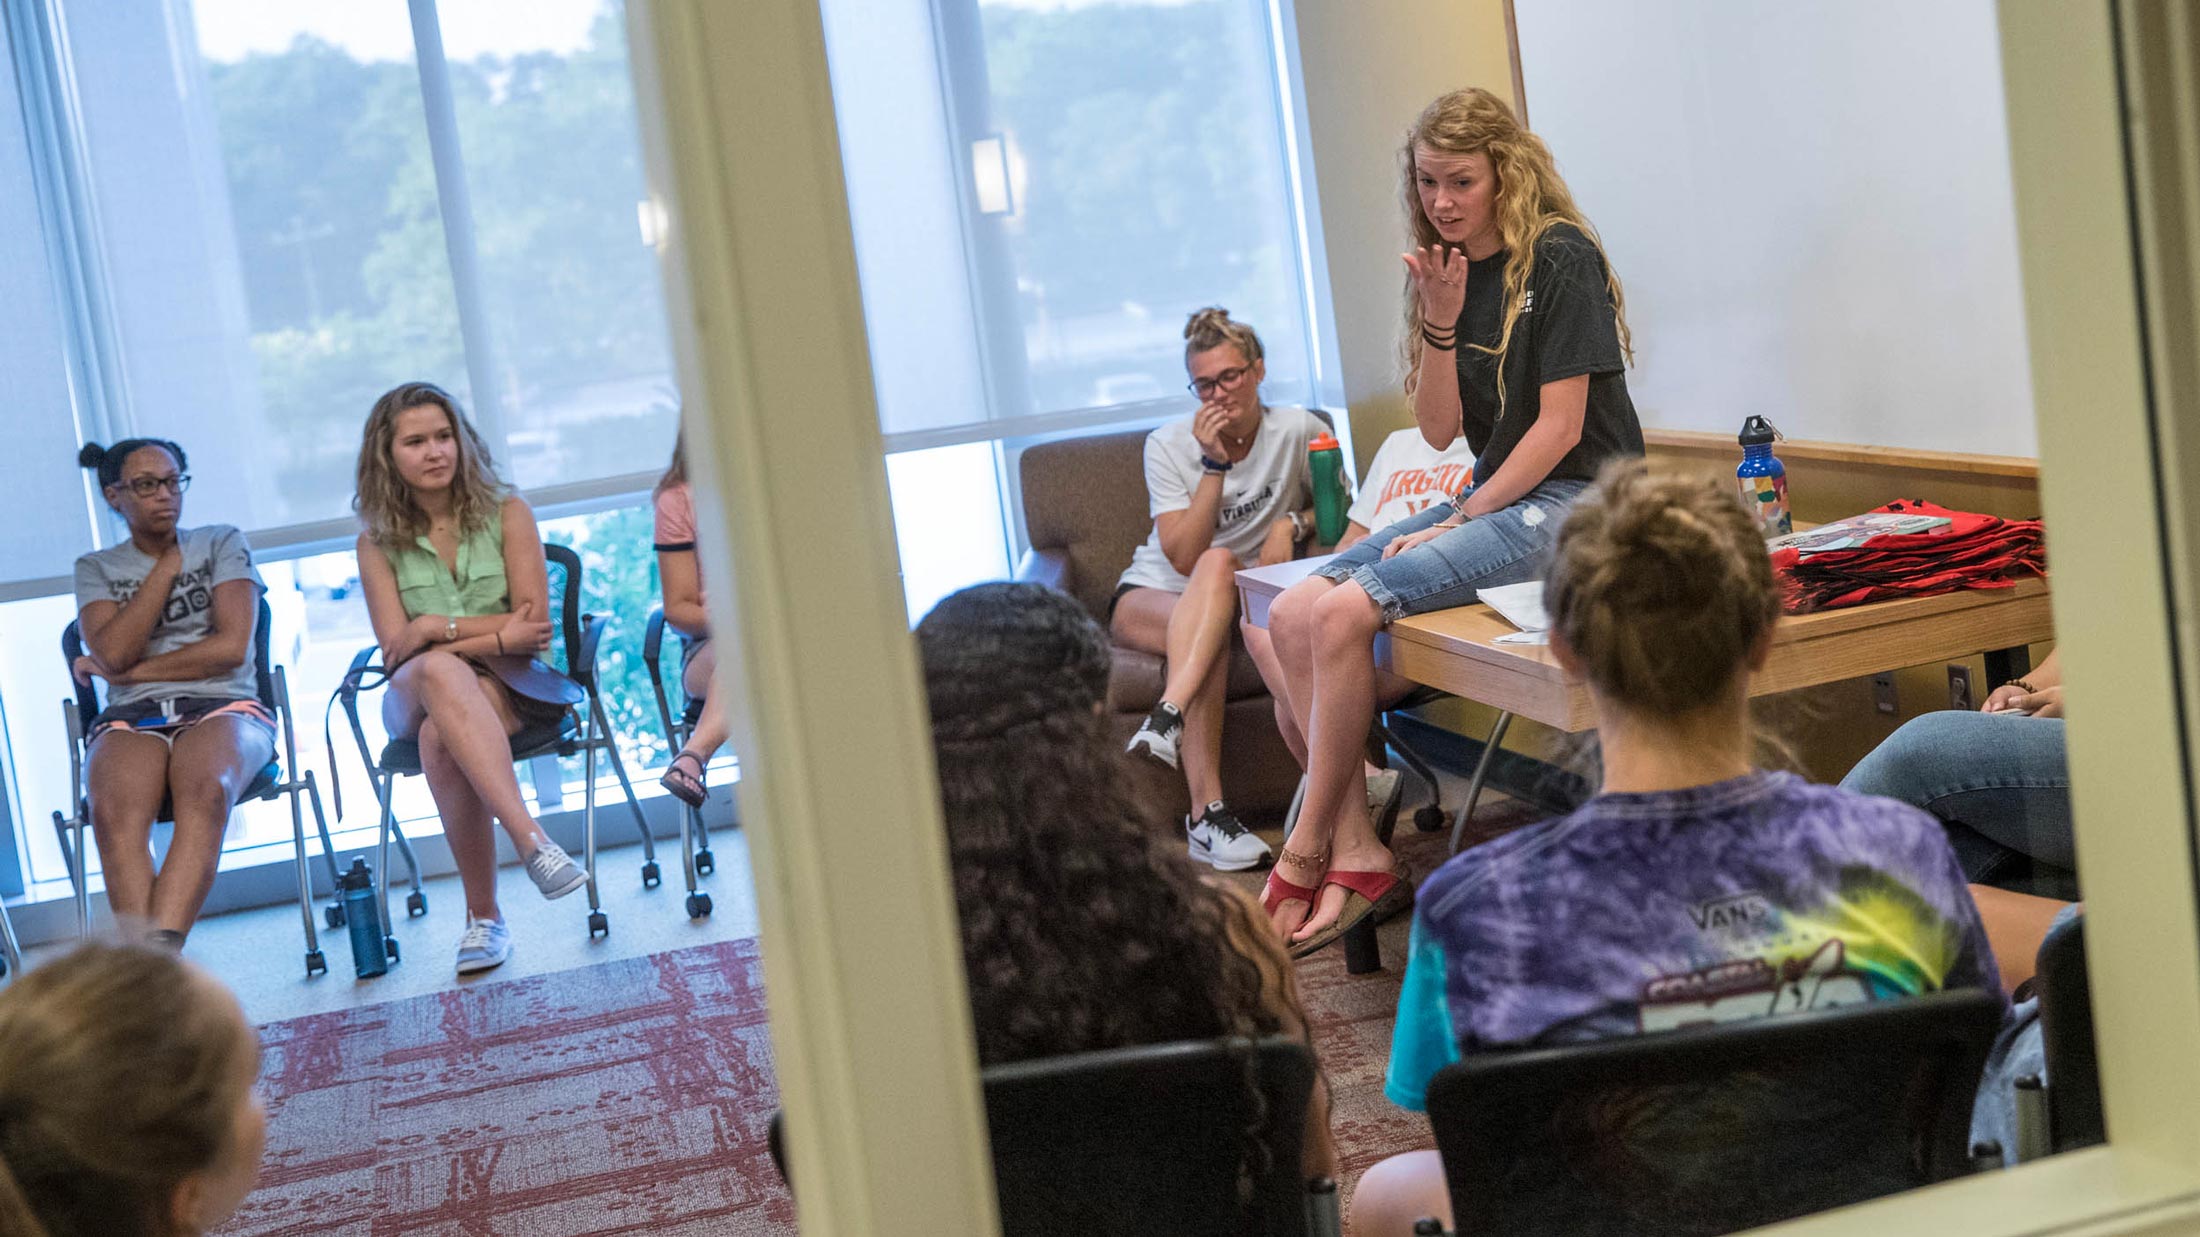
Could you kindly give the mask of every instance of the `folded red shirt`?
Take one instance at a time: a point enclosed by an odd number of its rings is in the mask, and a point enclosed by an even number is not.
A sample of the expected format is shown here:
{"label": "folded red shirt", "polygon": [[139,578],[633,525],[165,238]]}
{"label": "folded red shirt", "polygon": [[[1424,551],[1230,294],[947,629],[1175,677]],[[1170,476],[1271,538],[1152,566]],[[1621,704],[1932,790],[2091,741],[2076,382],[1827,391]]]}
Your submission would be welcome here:
{"label": "folded red shirt", "polygon": [[1874,513],[1931,515],[1947,518],[1950,524],[1930,533],[1880,535],[1857,547],[1805,555],[1792,548],[1775,551],[1771,557],[1786,612],[1800,614],[1904,596],[1924,596],[1971,588],[2005,588],[2028,576],[2045,576],[2044,537],[2040,520],[2017,520],[1952,510],[1919,500],[1898,500],[1875,509]]}

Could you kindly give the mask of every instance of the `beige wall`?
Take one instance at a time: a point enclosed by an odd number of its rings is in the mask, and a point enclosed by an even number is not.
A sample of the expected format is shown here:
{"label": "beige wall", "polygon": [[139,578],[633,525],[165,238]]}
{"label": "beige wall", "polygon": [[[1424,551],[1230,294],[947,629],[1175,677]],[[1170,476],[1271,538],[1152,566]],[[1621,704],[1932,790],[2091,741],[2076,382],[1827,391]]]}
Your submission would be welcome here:
{"label": "beige wall", "polygon": [[1403,133],[1420,110],[1444,91],[1478,85],[1513,100],[1512,67],[1503,0],[1296,0],[1295,9],[1312,162],[1343,382],[1361,472],[1384,436],[1412,420],[1401,396],[1396,349],[1400,324],[1404,228],[1396,152]]}

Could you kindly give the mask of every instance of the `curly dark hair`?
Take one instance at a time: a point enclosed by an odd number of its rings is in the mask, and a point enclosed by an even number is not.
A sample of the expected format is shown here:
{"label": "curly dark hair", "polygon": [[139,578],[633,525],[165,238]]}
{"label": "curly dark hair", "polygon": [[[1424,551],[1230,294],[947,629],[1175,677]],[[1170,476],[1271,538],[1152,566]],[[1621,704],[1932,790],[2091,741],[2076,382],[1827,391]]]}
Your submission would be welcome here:
{"label": "curly dark hair", "polygon": [[989,583],[966,589],[941,601],[918,626],[979,1054],[984,1064],[1182,1039],[1273,1033],[1281,1024],[1263,1009],[1261,969],[1230,943],[1231,894],[1204,882],[1182,855],[1163,850],[1127,797],[1121,753],[1105,737],[1102,710],[1111,656],[1099,627],[1071,597],[1034,584]]}

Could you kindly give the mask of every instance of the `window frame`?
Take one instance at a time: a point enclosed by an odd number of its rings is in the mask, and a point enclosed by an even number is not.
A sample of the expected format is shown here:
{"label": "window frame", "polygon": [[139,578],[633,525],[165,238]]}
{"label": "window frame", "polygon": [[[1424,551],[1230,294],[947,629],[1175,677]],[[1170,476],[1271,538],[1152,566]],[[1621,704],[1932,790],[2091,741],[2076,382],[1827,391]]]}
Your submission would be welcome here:
{"label": "window frame", "polygon": [[[956,939],[908,640],[893,609],[870,595],[895,569],[875,471],[825,527],[771,513],[770,498],[819,475],[831,451],[797,450],[797,433],[860,449],[877,441],[870,391],[844,374],[804,403],[770,398],[817,371],[804,360],[825,342],[865,356],[817,12],[811,0],[654,0],[629,10],[654,181],[677,209],[666,273],[684,384],[702,415],[699,473],[727,501],[702,514],[727,530],[711,570],[734,574],[742,649],[721,686],[742,690],[755,778],[747,785],[779,1073],[806,1229],[845,1234],[996,1231]],[[2192,741],[2174,667],[2191,678],[2190,632],[2172,601],[2194,597],[2200,558],[2186,531],[2128,519],[2129,507],[2096,500],[2152,476],[2166,511],[2200,511],[2200,471],[2162,469],[2157,452],[2193,391],[2150,383],[2138,261],[2157,288],[2169,280],[2157,237],[2133,238],[2120,81],[2146,99],[2164,91],[2159,68],[2134,54],[2130,4],[2065,5],[2003,0],[2000,16],[2042,453],[2054,451],[2041,499],[2058,537],[2056,620],[2070,656],[2076,815],[2117,825],[2081,831],[2078,845],[2097,906],[2089,933],[2112,1143],[1776,1227],[1781,1234],[2148,1232],[2200,1216],[2200,885],[2194,874]],[[799,680],[812,671],[871,674],[860,710],[833,704]],[[2183,185],[2140,175],[2139,219],[2174,217]],[[857,816],[835,811],[859,769],[869,794],[905,808]],[[744,224],[799,217],[808,247]],[[2193,148],[2200,126],[2193,116],[2148,115]],[[2166,86],[2193,98],[2189,61]],[[788,261],[787,251],[826,255],[825,270]],[[855,713],[859,732],[828,737]]]}

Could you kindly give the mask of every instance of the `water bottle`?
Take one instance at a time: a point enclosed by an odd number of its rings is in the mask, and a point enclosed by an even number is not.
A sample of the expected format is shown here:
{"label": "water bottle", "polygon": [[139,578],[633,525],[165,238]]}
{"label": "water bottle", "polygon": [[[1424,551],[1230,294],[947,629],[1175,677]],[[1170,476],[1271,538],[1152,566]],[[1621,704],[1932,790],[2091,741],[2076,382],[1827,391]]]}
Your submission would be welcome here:
{"label": "water bottle", "polygon": [[1792,528],[1784,464],[1772,453],[1772,443],[1783,436],[1761,415],[1751,415],[1737,436],[1745,455],[1736,472],[1738,487],[1762,534],[1768,539],[1789,534]]}
{"label": "water bottle", "polygon": [[1313,488],[1317,541],[1333,547],[1345,532],[1349,496],[1343,470],[1343,458],[1340,445],[1332,434],[1325,431],[1309,444],[1309,465]]}
{"label": "water bottle", "polygon": [[373,873],[362,856],[355,856],[352,866],[339,877],[338,892],[345,914],[357,976],[362,979],[380,976],[388,971],[388,960],[385,949],[380,900],[377,896]]}

